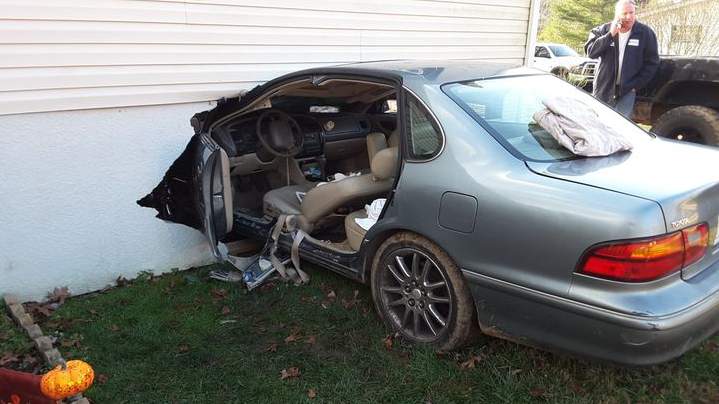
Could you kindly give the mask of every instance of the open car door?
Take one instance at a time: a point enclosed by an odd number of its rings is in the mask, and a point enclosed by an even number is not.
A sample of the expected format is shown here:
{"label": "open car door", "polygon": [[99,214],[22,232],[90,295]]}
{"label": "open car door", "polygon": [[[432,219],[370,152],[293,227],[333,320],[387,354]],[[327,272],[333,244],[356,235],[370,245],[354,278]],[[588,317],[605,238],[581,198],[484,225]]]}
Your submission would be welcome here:
{"label": "open car door", "polygon": [[136,202],[141,206],[154,208],[158,211],[157,218],[187,225],[203,232],[207,237],[214,255],[219,259],[221,255],[216,244],[232,229],[233,220],[232,195],[228,154],[206,133],[194,135],[183,152],[170,167],[162,180],[151,193]]}

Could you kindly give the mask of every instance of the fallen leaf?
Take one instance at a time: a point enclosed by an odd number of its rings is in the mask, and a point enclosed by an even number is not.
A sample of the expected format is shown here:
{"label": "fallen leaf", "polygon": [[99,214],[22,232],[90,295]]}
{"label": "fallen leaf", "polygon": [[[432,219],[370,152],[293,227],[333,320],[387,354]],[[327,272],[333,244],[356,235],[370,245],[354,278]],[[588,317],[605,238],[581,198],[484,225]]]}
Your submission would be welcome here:
{"label": "fallen leaf", "polygon": [[529,392],[531,396],[536,398],[541,397],[545,397],[546,393],[546,392],[544,389],[540,388],[536,387],[538,388],[534,388]]}
{"label": "fallen leaf", "polygon": [[103,374],[98,374],[96,379],[99,384],[102,385],[106,384],[109,378],[107,375]]}
{"label": "fallen leaf", "polygon": [[296,342],[294,341],[299,341],[302,337],[297,334],[293,334],[295,333],[291,334],[284,339],[285,343]]}
{"label": "fallen leaf", "polygon": [[119,325],[118,327],[116,324],[112,324],[110,328],[111,331],[116,332],[120,331]]}
{"label": "fallen leaf", "polygon": [[717,352],[719,349],[719,343],[713,340],[711,340],[707,342],[704,347],[705,350],[711,352]]}
{"label": "fallen leaf", "polygon": [[188,345],[184,344],[183,344],[179,346],[178,349],[179,352],[184,353],[189,352],[190,348]]}
{"label": "fallen leaf", "polygon": [[313,399],[317,397],[317,393],[315,389],[309,389],[307,393],[308,398]]}
{"label": "fallen leaf", "polygon": [[90,312],[89,313],[92,315],[98,315],[98,312],[96,310],[92,309],[88,311]]}
{"label": "fallen leaf", "polygon": [[218,300],[225,299],[227,295],[227,289],[214,288],[210,291],[214,299]]}
{"label": "fallen leaf", "polygon": [[471,355],[469,359],[461,363],[460,364],[460,369],[471,369],[475,368],[477,364],[481,361],[481,357],[476,355]]}
{"label": "fallen leaf", "polygon": [[309,336],[308,336],[306,341],[304,342],[307,344],[312,345],[316,344],[316,337],[315,335],[311,335]]}
{"label": "fallen leaf", "polygon": [[518,374],[522,372],[522,369],[515,369],[511,371],[511,375],[513,375],[513,376]]}
{"label": "fallen leaf", "polygon": [[265,350],[265,352],[271,352],[273,353],[277,351],[278,345],[277,343],[271,343]]}
{"label": "fallen leaf", "polygon": [[383,342],[386,349],[386,350],[391,351],[393,346],[393,339],[394,339],[393,335],[388,335],[388,336],[384,338]]}
{"label": "fallen leaf", "polygon": [[48,294],[48,302],[54,302],[58,303],[62,305],[65,301],[70,295],[69,291],[67,287],[60,288],[55,288],[52,292]]}
{"label": "fallen leaf", "polygon": [[300,376],[300,371],[298,367],[291,367],[287,369],[283,369],[281,372],[281,380],[284,380],[290,378],[296,378]]}
{"label": "fallen leaf", "polygon": [[332,290],[330,290],[327,295],[326,294],[327,299],[333,300],[336,299],[336,293]]}
{"label": "fallen leaf", "polygon": [[231,310],[229,306],[224,306],[222,309],[222,313],[223,315],[227,315],[231,313]]}
{"label": "fallen leaf", "polygon": [[73,347],[80,348],[81,344],[80,345],[80,340],[77,338],[73,338],[75,339],[70,339],[64,340],[61,342],[61,346],[65,348]]}
{"label": "fallen leaf", "polygon": [[274,286],[276,286],[274,282],[269,282],[264,284],[259,287],[259,290],[265,292],[270,291],[276,287]]}
{"label": "fallen leaf", "polygon": [[37,302],[30,302],[23,304],[25,311],[33,316],[36,320],[40,314],[45,317],[49,317],[52,313],[54,307],[59,307],[58,303],[41,304]]}
{"label": "fallen leaf", "polygon": [[0,358],[0,366],[5,366],[14,363],[20,362],[20,357],[11,352],[5,352]]}

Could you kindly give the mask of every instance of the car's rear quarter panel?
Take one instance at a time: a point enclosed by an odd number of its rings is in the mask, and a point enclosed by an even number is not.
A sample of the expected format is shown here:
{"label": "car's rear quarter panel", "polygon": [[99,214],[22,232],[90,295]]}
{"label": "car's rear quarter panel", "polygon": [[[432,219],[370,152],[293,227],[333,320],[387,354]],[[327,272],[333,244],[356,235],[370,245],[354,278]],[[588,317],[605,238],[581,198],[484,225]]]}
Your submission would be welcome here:
{"label": "car's rear quarter panel", "polygon": [[[406,163],[399,181],[393,207],[399,223],[435,241],[453,257],[461,268],[559,296],[567,296],[578,260],[587,248],[599,242],[664,233],[666,228],[660,207],[655,202],[623,194],[537,175],[529,170],[523,162],[510,154],[463,111],[436,87],[415,90],[432,109],[440,121],[446,136],[445,150],[436,160],[422,163]],[[477,201],[476,222],[471,233],[460,232],[442,227],[439,222],[441,200],[446,191],[473,196]],[[443,211],[453,207],[442,206]]]}

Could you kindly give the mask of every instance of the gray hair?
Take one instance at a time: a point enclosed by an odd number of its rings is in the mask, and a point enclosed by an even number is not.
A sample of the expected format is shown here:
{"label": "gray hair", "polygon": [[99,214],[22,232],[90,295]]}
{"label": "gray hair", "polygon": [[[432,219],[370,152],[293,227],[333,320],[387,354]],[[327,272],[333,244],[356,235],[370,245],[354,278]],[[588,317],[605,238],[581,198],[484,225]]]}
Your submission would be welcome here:
{"label": "gray hair", "polygon": [[636,7],[637,5],[635,1],[636,0],[618,0],[615,4],[615,15],[618,14],[621,7],[627,4],[630,4]]}

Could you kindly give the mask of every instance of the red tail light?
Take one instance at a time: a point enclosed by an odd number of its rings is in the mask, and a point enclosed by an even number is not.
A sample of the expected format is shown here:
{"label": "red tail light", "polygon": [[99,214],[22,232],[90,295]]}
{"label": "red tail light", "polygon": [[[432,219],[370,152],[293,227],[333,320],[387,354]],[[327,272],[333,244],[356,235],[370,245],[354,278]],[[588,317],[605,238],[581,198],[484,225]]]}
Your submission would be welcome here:
{"label": "red tail light", "polygon": [[708,243],[708,226],[706,222],[675,233],[641,240],[600,245],[590,250],[585,256],[578,272],[607,279],[629,282],[644,282],[664,277],[698,261],[704,256]]}
{"label": "red tail light", "polygon": [[684,240],[685,254],[683,267],[686,267],[700,260],[705,255],[709,242],[709,226],[705,223],[682,230]]}

